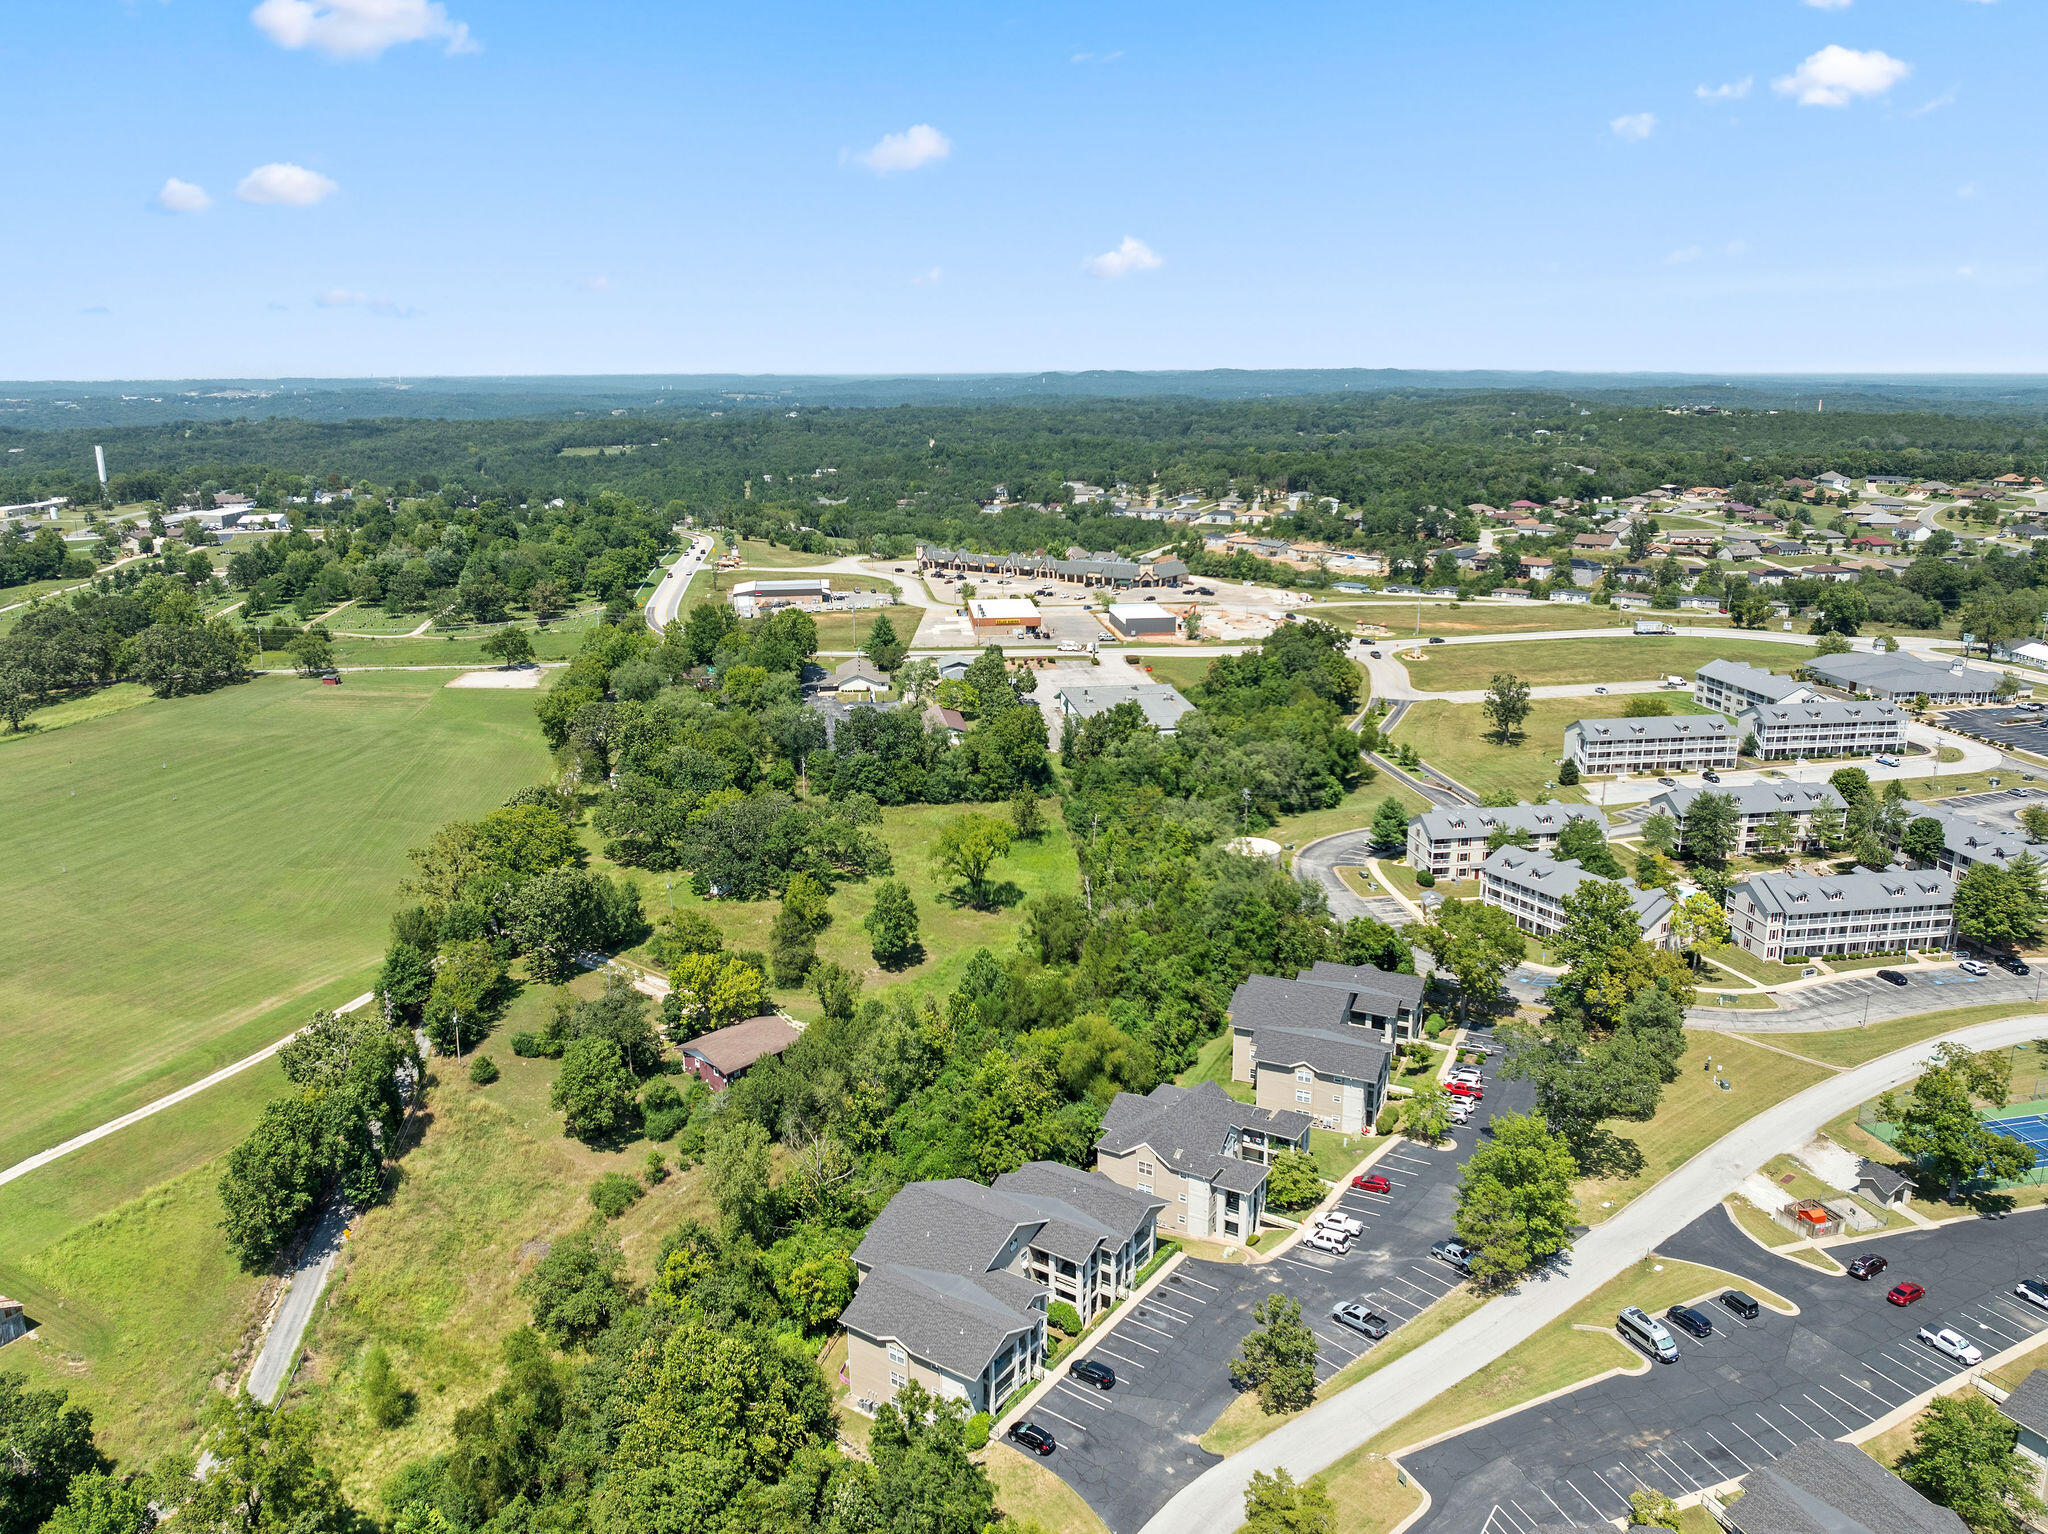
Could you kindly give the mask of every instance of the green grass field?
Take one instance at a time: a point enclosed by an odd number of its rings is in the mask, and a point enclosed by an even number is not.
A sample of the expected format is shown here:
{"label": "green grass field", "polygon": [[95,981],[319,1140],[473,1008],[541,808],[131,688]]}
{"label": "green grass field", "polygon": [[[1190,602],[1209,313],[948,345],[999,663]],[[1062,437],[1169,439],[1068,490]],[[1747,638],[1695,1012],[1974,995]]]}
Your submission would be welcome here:
{"label": "green grass field", "polygon": [[0,826],[0,917],[12,939],[13,961],[0,969],[0,1033],[12,1065],[0,1085],[0,1167],[153,1099],[280,1036],[277,1008],[299,1023],[318,993],[340,1000],[363,988],[382,951],[406,852],[444,821],[488,810],[547,769],[528,692],[444,689],[445,676],[359,675],[340,688],[271,677],[196,698],[152,702],[5,747],[11,811]]}
{"label": "green grass field", "polygon": [[[1566,725],[1585,717],[1619,717],[1624,699],[1534,699],[1519,739],[1511,746],[1496,742],[1479,703],[1418,702],[1408,712],[1395,732],[1396,738],[1413,746],[1427,762],[1482,796],[1497,789],[1512,792],[1518,800],[1534,800],[1556,776]],[[1670,714],[1702,713],[1683,693],[1664,696]],[[1586,797],[1581,790],[1553,789],[1552,796],[1564,801]]]}
{"label": "green grass field", "polygon": [[1613,638],[1589,638],[1485,646],[1473,645],[1430,647],[1405,658],[1412,684],[1426,691],[1450,691],[1488,687],[1495,672],[1509,672],[1532,686],[1640,680],[1678,673],[1689,677],[1701,666],[1718,657],[1788,673],[1810,657],[1810,648],[1765,641],[1715,637],[1618,635]]}
{"label": "green grass field", "polygon": [[[1716,627],[1727,624],[1726,617],[1712,613],[1651,612],[1540,602],[1525,604],[1464,604],[1454,607],[1447,600],[1422,604],[1420,634],[1449,636],[1630,627],[1637,618],[1650,617],[1689,627]],[[1310,607],[1308,614],[1334,623],[1362,619],[1388,627],[1396,639],[1417,634],[1416,609],[1412,603],[1335,603]]]}

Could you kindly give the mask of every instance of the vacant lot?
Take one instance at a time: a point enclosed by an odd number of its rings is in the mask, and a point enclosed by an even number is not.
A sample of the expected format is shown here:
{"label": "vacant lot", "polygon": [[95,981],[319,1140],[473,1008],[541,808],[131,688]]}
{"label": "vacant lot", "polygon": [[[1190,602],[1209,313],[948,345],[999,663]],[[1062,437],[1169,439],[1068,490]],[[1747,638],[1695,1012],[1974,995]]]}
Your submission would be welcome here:
{"label": "vacant lot", "polygon": [[[1646,616],[1691,626],[1720,626],[1728,621],[1718,613],[1649,613],[1592,606],[1541,603],[1484,605],[1426,601],[1422,606],[1419,632],[1424,635],[1440,634],[1447,637],[1472,634],[1629,628],[1636,619]],[[1335,623],[1359,619],[1388,626],[1395,638],[1417,634],[1415,605],[1409,603],[1336,603],[1311,607],[1306,614]]]}
{"label": "vacant lot", "polygon": [[[1625,699],[1535,699],[1521,734],[1511,746],[1497,742],[1480,704],[1420,703],[1408,710],[1394,736],[1414,747],[1424,760],[1482,796],[1496,790],[1508,790],[1519,800],[1534,800],[1556,776],[1566,725],[1581,718],[1620,716]],[[1683,693],[1663,698],[1670,714],[1703,713]],[[1575,789],[1552,789],[1553,796],[1567,801],[1586,797]]]}
{"label": "vacant lot", "polygon": [[193,1080],[280,1036],[273,1009],[309,1010],[318,992],[338,1000],[364,988],[382,951],[406,852],[445,820],[483,812],[547,770],[527,693],[445,690],[445,675],[354,675],[342,688],[272,677],[197,698],[152,702],[6,747],[9,812],[0,823],[0,922],[9,933],[11,962],[0,968],[0,1039],[10,1063],[0,1087],[0,1167]]}
{"label": "vacant lot", "polygon": [[1405,658],[1414,686],[1435,692],[1488,687],[1495,672],[1509,672],[1532,686],[1640,680],[1680,673],[1689,678],[1699,667],[1717,658],[1788,673],[1810,657],[1811,648],[1756,640],[1689,636],[1623,636],[1487,645],[1432,646]]}

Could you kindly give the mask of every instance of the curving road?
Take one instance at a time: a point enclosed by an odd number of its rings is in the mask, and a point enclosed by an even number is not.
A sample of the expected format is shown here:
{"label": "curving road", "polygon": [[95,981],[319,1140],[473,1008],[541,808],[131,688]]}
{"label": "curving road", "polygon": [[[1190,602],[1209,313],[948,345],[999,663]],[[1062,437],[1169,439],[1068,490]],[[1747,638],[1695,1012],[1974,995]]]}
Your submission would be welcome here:
{"label": "curving road", "polygon": [[707,534],[693,534],[688,547],[673,563],[646,603],[646,620],[650,628],[658,632],[678,617],[681,601],[691,579],[703,566],[713,547],[713,539]]}
{"label": "curving road", "polygon": [[1951,1041],[1982,1049],[2021,1043],[2048,1032],[2048,1017],[2032,1015],[1954,1030],[1835,1075],[1763,1111],[1703,1151],[1580,1240],[1568,1259],[1376,1373],[1368,1386],[1339,1393],[1193,1481],[1144,1526],[1144,1534],[1233,1534],[1243,1523],[1243,1496],[1253,1473],[1286,1467],[1299,1479],[1319,1471],[1394,1424],[1443,1390],[1485,1368],[1718,1204],[1752,1171],[1784,1147],[1808,1140],[1830,1119],[1915,1077],[1934,1044]]}

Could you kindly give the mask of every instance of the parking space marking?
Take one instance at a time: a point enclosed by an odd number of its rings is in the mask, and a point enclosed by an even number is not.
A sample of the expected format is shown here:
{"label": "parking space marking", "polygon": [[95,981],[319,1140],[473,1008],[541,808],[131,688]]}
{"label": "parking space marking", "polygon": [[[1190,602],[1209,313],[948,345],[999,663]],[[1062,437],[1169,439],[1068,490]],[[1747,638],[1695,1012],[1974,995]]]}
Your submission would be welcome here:
{"label": "parking space marking", "polygon": [[1145,1305],[1149,1308],[1156,1309],[1175,1316],[1184,1321],[1193,1319],[1193,1311],[1184,1312],[1179,1311],[1159,1300],[1156,1294],[1146,1298]]}
{"label": "parking space marking", "polygon": [[1709,1430],[1703,1429],[1722,1451],[1742,1466],[1746,1473],[1752,1468],[1747,1461],[1730,1449]]}
{"label": "parking space marking", "polygon": [[2000,1314],[2010,1313],[2017,1318],[2019,1323],[2026,1325],[2030,1333],[2037,1335],[2044,1327],[2048,1327],[2048,1319],[2044,1319],[2041,1312],[2023,1306],[2014,1300],[2002,1295],[1994,1295],[1984,1303],[2004,1306]]}
{"label": "parking space marking", "polygon": [[1172,1338],[1174,1334],[1157,1327],[1152,1326],[1133,1317],[1127,1319],[1127,1324],[1154,1331],[1158,1335],[1165,1337]]}
{"label": "parking space marking", "polygon": [[1567,1523],[1573,1523],[1572,1518],[1548,1491],[1546,1487],[1538,1486],[1538,1490]]}
{"label": "parking space marking", "polygon": [[[1759,1411],[1753,1414],[1756,1415],[1760,1423],[1768,1428],[1786,1441],[1789,1446],[1796,1446],[1798,1441],[1794,1439],[1781,1428],[1772,1422]],[[1762,1447],[1760,1441],[1758,1446]]]}
{"label": "parking space marking", "polygon": [[1055,1389],[1068,1396],[1081,1401],[1085,1404],[1099,1411],[1105,1411],[1109,1408],[1103,1403],[1082,1395],[1072,1387],[1063,1383]]}
{"label": "parking space marking", "polygon": [[[1715,1484],[1722,1480],[1728,1479],[1726,1473],[1694,1445],[1687,1441],[1684,1446],[1707,1466],[1714,1479],[1701,1484]],[[1738,1464],[1742,1463],[1738,1457],[1734,1456],[1722,1446],[1724,1453],[1729,1453],[1731,1458],[1736,1458]]]}
{"label": "parking space marking", "polygon": [[1938,1383],[1947,1377],[1941,1374],[1929,1372],[1922,1364],[1923,1361],[1900,1359],[1886,1350],[1879,1355],[1900,1369],[1924,1381]]}
{"label": "parking space marking", "polygon": [[1650,1449],[1646,1456],[1654,1462],[1660,1459],[1677,1481],[1684,1491],[1688,1492],[1696,1488],[1693,1477],[1682,1471],[1666,1452],[1659,1449]]}
{"label": "parking space marking", "polygon": [[1194,1278],[1184,1273],[1176,1273],[1169,1278],[1169,1283],[1189,1283],[1208,1290],[1213,1293],[1219,1293],[1223,1292],[1219,1287]]}
{"label": "parking space marking", "polygon": [[1768,1461],[1776,1457],[1766,1446],[1738,1422],[1731,1419],[1730,1424],[1735,1430],[1743,1433],[1755,1446],[1765,1460]]}
{"label": "parking space marking", "polygon": [[1510,1498],[1509,1505],[1513,1506],[1522,1519],[1526,1521],[1530,1530],[1536,1530],[1539,1526],[1536,1519],[1530,1515],[1519,1503]]}
{"label": "parking space marking", "polygon": [[1568,1477],[1562,1477],[1565,1483],[1584,1501],[1595,1517],[1611,1523],[1612,1515],[1603,1514],[1595,1503]]}
{"label": "parking space marking", "polygon": [[1363,1350],[1349,1350],[1344,1342],[1335,1339],[1314,1327],[1309,1327],[1312,1333],[1319,1341],[1345,1355],[1347,1362],[1361,1356]]}
{"label": "parking space marking", "polygon": [[1814,1379],[1813,1384],[1853,1413],[1863,1413],[1867,1420],[1875,1420],[1867,1412],[1818,1381]]}
{"label": "parking space marking", "polygon": [[[1852,1379],[1848,1375],[1838,1374],[1844,1381],[1880,1403],[1888,1411],[1896,1404],[1889,1401],[1887,1397],[1871,1388],[1867,1383]],[[1905,1392],[1910,1398],[1911,1392]]]}
{"label": "parking space marking", "polygon": [[[1972,1324],[1982,1330],[1989,1330],[2009,1341],[2018,1341],[2031,1334],[2011,1330],[2011,1323],[2001,1316],[1995,1321],[1981,1317],[1972,1317]],[[1962,1314],[1968,1318],[1972,1313],[1966,1310]]]}
{"label": "parking space marking", "polygon": [[1908,1399],[1919,1392],[1903,1384],[1882,1371],[1866,1360],[1863,1365],[1880,1378],[1884,1379],[1895,1388],[1900,1389],[1903,1395]]}
{"label": "parking space marking", "polygon": [[1046,1407],[1041,1404],[1037,1409],[1040,1414],[1054,1418],[1068,1424],[1078,1432],[1086,1431],[1079,1422],[1074,1421]]}
{"label": "parking space marking", "polygon": [[1125,1363],[1128,1367],[1141,1369],[1147,1367],[1141,1362],[1129,1359],[1103,1345],[1098,1345],[1094,1351]]}
{"label": "parking space marking", "polygon": [[1816,1410],[1824,1414],[1847,1430],[1853,1431],[1854,1427],[1861,1424],[1853,1424],[1846,1421],[1840,1416],[1808,1394],[1802,1391],[1802,1397],[1808,1401]]}

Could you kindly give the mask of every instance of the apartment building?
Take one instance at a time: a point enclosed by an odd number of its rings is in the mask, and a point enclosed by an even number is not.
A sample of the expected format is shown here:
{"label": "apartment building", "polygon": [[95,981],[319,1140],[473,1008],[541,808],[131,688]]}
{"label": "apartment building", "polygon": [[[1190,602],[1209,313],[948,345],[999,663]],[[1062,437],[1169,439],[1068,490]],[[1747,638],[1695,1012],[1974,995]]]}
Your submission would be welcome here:
{"label": "apartment building", "polygon": [[1648,802],[1651,814],[1662,813],[1679,822],[1682,851],[1684,817],[1697,797],[1710,791],[1735,800],[1738,814],[1738,840],[1736,850],[1743,855],[1754,855],[1760,850],[1763,828],[1780,813],[1792,817],[1801,850],[1812,847],[1812,816],[1821,808],[1846,809],[1845,802],[1832,785],[1783,782],[1762,782],[1748,785],[1713,787],[1681,787],[1659,794]]}
{"label": "apartment building", "polygon": [[1572,818],[1592,819],[1605,837],[1609,826],[1603,813],[1586,805],[1523,804],[1500,808],[1457,807],[1429,811],[1415,817],[1409,824],[1407,859],[1412,869],[1428,869],[1438,878],[1472,878],[1487,855],[1487,839],[1500,827],[1528,833],[1534,850],[1549,852]]}
{"label": "apartment building", "polygon": [[912,1379],[939,1396],[963,1401],[970,1412],[990,1411],[1041,1375],[1046,1346],[1046,1306],[1063,1299],[1087,1321],[1128,1292],[1138,1271],[1153,1255],[1162,1199],[1056,1163],[1035,1162],[997,1179],[993,1187],[959,1179],[908,1184],[894,1196],[852,1254],[861,1282],[843,1316],[851,1402],[891,1400]]}
{"label": "apartment building", "polygon": [[1732,720],[1719,714],[1666,717],[1583,719],[1568,725],[1564,733],[1564,754],[1576,763],[1582,773],[1607,774],[1640,773],[1662,774],[1734,767],[1742,734]]}
{"label": "apartment building", "polygon": [[1812,697],[1780,704],[1761,704],[1744,709],[1734,716],[1745,737],[1755,737],[1754,754],[1763,759],[1832,756],[1866,756],[1903,751],[1905,744],[1905,719],[1897,703],[1877,700],[1849,701]]}
{"label": "apartment building", "polygon": [[1914,818],[1931,818],[1942,826],[1944,850],[1936,865],[1943,872],[1959,877],[1971,867],[1984,862],[2004,867],[2023,853],[2040,857],[2040,851],[2030,844],[2025,834],[2009,826],[2003,826],[1948,810],[1929,806],[1914,808]]}
{"label": "apartment building", "polygon": [[[1504,846],[1486,859],[1481,871],[1481,902],[1508,912],[1522,931],[1547,938],[1562,928],[1565,920],[1564,899],[1582,885],[1599,877],[1585,872],[1576,860],[1557,860],[1523,849]],[[1639,890],[1630,880],[1621,882],[1631,893],[1637,920],[1645,939],[1661,947],[1668,941],[1673,902],[1662,889]]]}
{"label": "apartment building", "polygon": [[[1369,1133],[1386,1098],[1395,1038],[1414,1029],[1422,990],[1420,977],[1389,975],[1373,968],[1327,965],[1330,975],[1313,979],[1313,970],[1292,981],[1269,976],[1252,976],[1235,991],[1229,1008],[1233,1033],[1233,1079],[1252,1083],[1258,1108],[1310,1114],[1319,1126],[1344,1134]],[[1409,982],[1399,994],[1363,989],[1357,976]]]}
{"label": "apartment building", "polygon": [[1257,1230],[1264,1212],[1267,1167],[1282,1150],[1306,1150],[1314,1121],[1307,1113],[1241,1104],[1211,1081],[1189,1089],[1163,1083],[1144,1096],[1119,1092],[1106,1110],[1096,1151],[1096,1171],[1119,1185],[1161,1200],[1160,1225],[1169,1235],[1240,1241]]}
{"label": "apartment building", "polygon": [[1694,698],[1701,706],[1731,715],[1755,706],[1793,702],[1817,696],[1811,687],[1796,679],[1734,661],[1714,660],[1699,668],[1695,675]]}
{"label": "apartment building", "polygon": [[1951,947],[1955,880],[1939,870],[1889,871],[1816,876],[1771,873],[1753,876],[1733,889],[1726,907],[1733,940],[1749,952],[1774,960],[1800,956],[1852,955]]}

